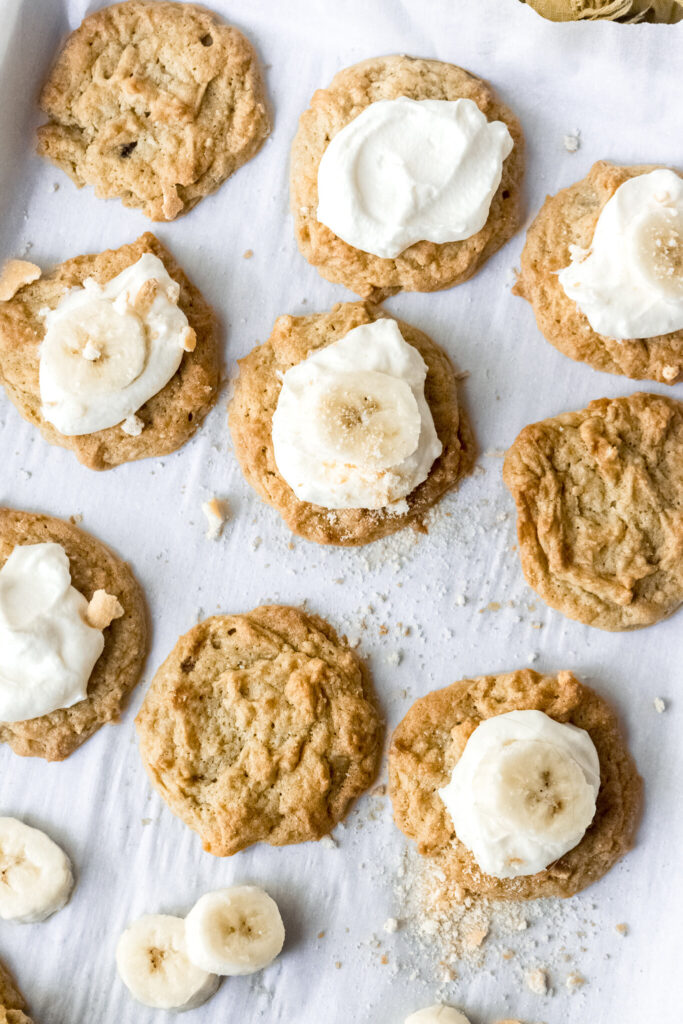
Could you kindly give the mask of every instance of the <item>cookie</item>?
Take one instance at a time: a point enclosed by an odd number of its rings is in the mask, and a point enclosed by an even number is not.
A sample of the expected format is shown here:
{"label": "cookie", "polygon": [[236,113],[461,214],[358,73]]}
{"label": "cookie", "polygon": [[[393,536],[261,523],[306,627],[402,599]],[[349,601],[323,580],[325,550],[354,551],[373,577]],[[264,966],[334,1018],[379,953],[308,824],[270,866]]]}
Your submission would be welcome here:
{"label": "cookie", "polygon": [[[488,84],[466,71],[448,63],[396,55],[370,59],[338,72],[329,87],[315,92],[308,110],[302,115],[292,147],[290,185],[292,211],[297,241],[302,253],[327,281],[343,284],[361,296],[377,300],[399,291],[435,291],[466,281],[515,233],[520,223],[521,182],[524,166],[524,144],[521,126],[512,112],[499,101]],[[317,177],[320,160],[331,138],[375,101],[404,96],[414,100],[454,100],[465,98],[473,100],[490,121],[504,121],[515,144],[504,163],[501,183],[493,199],[485,227],[466,240],[439,244],[426,241],[417,242],[392,259],[378,257],[348,245],[317,219],[318,195]]]}
{"label": "cookie", "polygon": [[[23,1021],[30,1020],[20,1012],[26,1009],[26,1003],[13,978],[6,966],[0,960],[0,1022],[2,1022],[2,1015],[5,1011],[5,1019],[9,1022],[15,1021],[19,1024]],[[12,1012],[19,1015],[15,1017],[11,1017]]]}
{"label": "cookie", "polygon": [[245,476],[263,500],[275,508],[293,532],[316,543],[349,546],[364,544],[395,532],[408,525],[420,526],[427,511],[471,469],[474,459],[474,443],[467,419],[458,404],[454,370],[445,352],[418,329],[402,321],[398,322],[403,339],[418,350],[428,367],[425,394],[443,451],[434,463],[427,479],[407,497],[408,512],[400,514],[383,509],[329,509],[299,500],[279,472],[275,461],[271,432],[272,419],[280,393],[282,373],[325,346],[343,337],[352,329],[387,316],[385,312],[367,302],[337,304],[329,313],[300,317],[282,316],[276,321],[270,339],[239,362],[240,373],[229,409],[230,428],[236,455]]}
{"label": "cookie", "polygon": [[683,404],[658,395],[638,393],[626,398],[594,400],[585,410],[565,414],[525,427],[504,458],[503,478],[517,505],[517,531],[522,568],[527,581],[547,604],[569,617],[604,630],[618,631],[645,627],[673,613],[683,600]]}
{"label": "cookie", "polygon": [[[497,899],[529,899],[573,895],[602,877],[633,844],[642,802],[642,783],[623,739],[614,712],[601,697],[565,670],[554,676],[527,670],[463,680],[421,698],[412,706],[393,734],[389,757],[389,785],[396,824],[410,838],[416,841],[421,854],[438,857],[447,875],[469,893]],[[540,710],[558,722],[571,724],[587,731],[596,747],[600,762],[601,776],[595,817],[578,845],[544,870],[533,875],[499,879],[481,871],[467,848],[455,836],[451,821],[437,790],[447,784],[470,736],[482,721],[513,710]]]}
{"label": "cookie", "polygon": [[[152,233],[145,233],[133,243],[94,255],[79,256],[60,264],[49,274],[19,289],[10,301],[0,302],[0,379],[13,403],[25,419],[37,426],[46,441],[72,450],[80,462],[92,469],[103,470],[134,460],[168,454],[182,446],[195,432],[217,399],[220,370],[217,331],[214,313],[196,287],[191,283],[162,243]],[[172,278],[180,285],[179,306],[197,337],[195,350],[184,354],[179,369],[167,384],[136,412],[144,425],[139,436],[129,436],[119,425],[80,436],[64,436],[42,416],[39,385],[39,350],[45,331],[41,310],[55,308],[65,293],[91,277],[103,284],[137,261],[145,253],[152,253],[161,260]]]}
{"label": "cookie", "polygon": [[629,179],[656,169],[657,164],[622,167],[601,160],[594,164],[586,178],[548,198],[529,229],[521,258],[521,271],[513,290],[514,294],[527,299],[532,305],[539,330],[552,345],[572,359],[586,363],[595,369],[636,379],[648,379],[667,384],[675,384],[683,374],[683,331],[643,339],[620,341],[600,335],[593,330],[586,316],[565,292],[556,274],[571,263],[570,247],[574,245],[589,250],[598,219],[605,205],[621,185]]}
{"label": "cookie", "polygon": [[146,655],[147,635],[146,611],[141,590],[128,566],[98,540],[67,522],[56,518],[0,507],[0,566],[4,564],[15,546],[53,542],[62,545],[69,559],[72,585],[90,601],[96,590],[102,590],[119,599],[124,615],[115,619],[104,632],[104,649],[94,667],[89,681],[87,698],[69,708],[61,709],[31,720],[0,724],[0,742],[7,742],[17,755],[43,757],[49,761],[59,761],[67,757],[104,724],[118,720],[130,693],[140,679]]}
{"label": "cookie", "polygon": [[93,185],[98,196],[120,198],[126,207],[140,208],[153,221],[170,221],[189,210],[256,154],[271,128],[257,55],[250,43],[238,30],[220,21],[212,12],[192,4],[131,0],[95,11],[69,36],[42,90],[39,104],[50,120],[38,130],[38,152],[66,172],[78,186]]}
{"label": "cookie", "polygon": [[260,840],[277,846],[322,838],[343,818],[351,801],[368,788],[375,776],[381,751],[381,729],[365,670],[351,650],[322,619],[288,606],[263,606],[245,615],[218,615],[200,623],[181,638],[157,672],[136,720],[142,757],[151,780],[172,811],[201,836],[205,850],[217,856],[229,856]]}

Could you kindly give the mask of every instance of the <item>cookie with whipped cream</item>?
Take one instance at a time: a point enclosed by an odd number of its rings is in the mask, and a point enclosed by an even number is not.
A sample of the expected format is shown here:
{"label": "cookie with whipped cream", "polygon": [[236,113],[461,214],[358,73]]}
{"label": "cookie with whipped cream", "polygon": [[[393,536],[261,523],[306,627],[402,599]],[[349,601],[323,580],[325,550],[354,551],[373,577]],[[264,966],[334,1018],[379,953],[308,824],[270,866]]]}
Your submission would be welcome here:
{"label": "cookie with whipped cream", "polygon": [[82,464],[100,471],[129,461],[168,454],[183,445],[193,435],[217,399],[220,373],[217,330],[213,311],[164,246],[149,232],[132,243],[94,255],[79,256],[58,265],[51,273],[19,286],[10,299],[0,303],[0,381],[23,417],[38,427],[46,441],[72,450]]}
{"label": "cookie with whipped cream", "polygon": [[67,40],[43,88],[39,104],[50,120],[38,130],[38,152],[66,172],[78,186],[92,185],[100,198],[120,198],[125,206],[139,208],[153,221],[170,221],[191,209],[257,153],[271,129],[258,57],[246,36],[204,8],[187,3],[129,0],[91,13]]}
{"label": "cookie with whipped cream", "polygon": [[239,361],[240,373],[229,409],[230,428],[236,455],[245,476],[265,502],[275,507],[292,531],[317,543],[351,546],[368,543],[409,525],[420,526],[428,510],[472,468],[474,446],[467,420],[459,407],[454,370],[445,352],[415,327],[387,316],[381,309],[364,302],[339,304],[328,313],[302,317],[280,316],[268,341]]}
{"label": "cookie with whipped cream", "polygon": [[389,784],[396,825],[417,844],[420,854],[437,858],[448,879],[469,893],[499,899],[524,899],[571,896],[601,878],[633,845],[642,802],[642,783],[619,727],[616,715],[605,700],[566,671],[546,676],[528,669],[463,680],[421,698],[411,708],[393,733],[389,757]]}
{"label": "cookie with whipped cream", "polygon": [[65,759],[106,722],[117,721],[142,672],[147,646],[146,615],[142,593],[128,565],[95,538],[61,519],[0,507],[0,742],[7,742],[17,754],[55,761]]}
{"label": "cookie with whipped cream", "polygon": [[584,179],[548,198],[529,229],[521,258],[521,269],[513,292],[531,302],[540,331],[559,351],[598,370],[674,385],[683,376],[683,176],[671,169],[652,165],[619,166],[600,160]]}
{"label": "cookie with whipped cream", "polygon": [[277,846],[321,839],[345,816],[351,802],[369,787],[375,776],[381,755],[382,730],[366,669],[347,644],[323,619],[290,606],[263,606],[243,615],[216,615],[200,623],[181,638],[157,672],[136,719],[141,754],[152,783],[173,812],[200,835],[205,849],[216,856],[230,856],[258,841]]}
{"label": "cookie with whipped cream", "polygon": [[328,88],[317,90],[301,120],[292,148],[290,187],[296,237],[300,250],[324,277],[375,301],[401,290],[434,291],[466,281],[517,231],[520,218],[520,188],[524,165],[524,141],[519,121],[483,80],[449,63],[395,55],[369,59],[339,72]]}
{"label": "cookie with whipped cream", "polygon": [[612,632],[646,627],[674,613],[683,601],[683,404],[656,394],[637,393],[628,397],[593,401],[587,408],[525,426],[506,454],[502,476],[517,505],[517,532],[521,564],[527,581],[549,606],[586,624]]}

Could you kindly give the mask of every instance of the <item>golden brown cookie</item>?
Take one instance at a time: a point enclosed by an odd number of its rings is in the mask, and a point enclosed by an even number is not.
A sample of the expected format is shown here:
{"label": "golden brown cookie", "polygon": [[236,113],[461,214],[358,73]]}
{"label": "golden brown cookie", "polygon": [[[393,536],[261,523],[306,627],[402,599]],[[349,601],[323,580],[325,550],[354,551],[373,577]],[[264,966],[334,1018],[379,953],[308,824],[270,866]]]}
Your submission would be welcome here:
{"label": "golden brown cookie", "polygon": [[271,128],[257,56],[251,44],[241,33],[204,8],[185,3],[129,1],[95,11],[69,36],[41,93],[40,104],[50,121],[38,131],[38,152],[64,170],[78,186],[94,185],[98,197],[119,197],[125,206],[139,208],[154,221],[170,221],[193,207],[257,152]]}
{"label": "golden brown cookie", "polygon": [[[37,426],[47,442],[73,450],[80,462],[92,469],[103,470],[134,460],[168,454],[180,447],[192,436],[217,399],[220,369],[217,330],[213,311],[159,240],[148,231],[133,243],[94,255],[79,256],[58,265],[52,273],[24,286],[8,301],[0,302],[0,379],[13,403],[25,419]],[[39,314],[46,307],[54,309],[64,294],[90,277],[103,284],[137,261],[145,253],[152,253],[161,260],[172,278],[181,286],[179,304],[196,336],[196,349],[184,354],[179,368],[166,386],[141,407],[137,414],[144,423],[141,435],[131,436],[123,431],[120,425],[80,436],[64,436],[42,416],[39,386],[39,348],[44,335],[44,323]]]}
{"label": "golden brown cookie", "polygon": [[570,246],[575,245],[589,250],[600,213],[619,186],[629,179],[656,169],[658,165],[622,167],[601,160],[594,164],[586,178],[548,198],[529,229],[521,258],[521,271],[513,290],[515,294],[527,299],[533,307],[538,327],[550,343],[574,360],[586,362],[595,369],[627,376],[633,379],[653,379],[669,385],[678,381],[683,373],[683,331],[643,339],[620,341],[598,334],[592,329],[587,318],[574,301],[568,297],[556,274],[571,263]]}
{"label": "golden brown cookie", "polygon": [[[26,1001],[16,985],[15,981],[6,966],[0,960],[0,1021],[2,1021],[2,1011],[12,1014],[12,1012],[19,1013],[26,1008]],[[13,1020],[12,1016],[7,1016],[8,1022]],[[21,1021],[22,1017],[16,1017],[17,1021]],[[24,1017],[23,1020],[29,1020]]]}
{"label": "golden brown cookie", "polygon": [[606,630],[627,630],[647,626],[673,613],[683,601],[683,404],[654,394],[638,393],[629,397],[594,401],[586,408],[527,426],[514,441],[504,460],[503,478],[517,505],[517,530],[522,567],[527,581],[548,604],[573,619]]}
{"label": "golden brown cookie", "polygon": [[[393,734],[389,757],[389,783],[396,825],[416,843],[421,854],[439,857],[444,870],[469,893],[499,899],[530,899],[554,896],[569,897],[602,877],[633,844],[642,802],[642,782],[622,737],[615,713],[601,697],[566,671],[547,677],[529,669],[463,680],[421,698],[412,706]],[[452,822],[437,791],[448,782],[471,734],[482,721],[513,710],[540,710],[558,722],[571,724],[589,732],[600,759],[601,780],[595,817],[579,844],[548,868],[533,875],[501,879],[482,873],[468,849],[455,837]]]}
{"label": "golden brown cookie", "polygon": [[140,679],[146,655],[147,635],[146,612],[142,593],[129,567],[98,540],[67,522],[56,518],[0,507],[0,567],[4,564],[16,545],[54,542],[61,545],[69,557],[72,585],[90,601],[96,590],[103,590],[119,599],[124,615],[113,620],[104,631],[104,649],[94,667],[89,681],[87,698],[69,708],[61,709],[31,720],[0,724],[0,742],[7,742],[18,755],[44,757],[47,761],[59,761],[67,757],[105,723],[118,720],[130,693]]}
{"label": "golden brown cookie", "polygon": [[475,455],[473,438],[466,418],[458,403],[454,371],[446,353],[418,329],[402,321],[397,321],[404,339],[418,350],[428,367],[425,394],[443,450],[433,465],[428,478],[407,497],[408,512],[400,514],[382,509],[329,509],[299,500],[276,468],[271,433],[271,425],[281,386],[281,374],[318,350],[342,338],[352,329],[388,316],[383,310],[366,302],[337,304],[329,313],[302,317],[282,316],[276,321],[270,339],[239,361],[240,373],[229,409],[229,423],[236,455],[245,477],[265,502],[276,508],[290,529],[304,538],[323,544],[350,546],[364,544],[395,532],[408,525],[420,525],[427,511],[471,469]]}
{"label": "golden brown cookie", "polygon": [[205,850],[218,856],[229,856],[259,840],[277,846],[322,838],[344,817],[350,803],[373,782],[381,753],[381,729],[366,673],[360,661],[324,620],[291,607],[263,606],[245,615],[218,615],[198,624],[180,639],[155,676],[136,720],[142,756],[153,784],[174,813],[201,836]]}
{"label": "golden brown cookie", "polygon": [[[327,89],[316,90],[308,110],[301,117],[292,148],[290,180],[291,204],[297,242],[302,253],[327,280],[347,286],[358,294],[378,301],[400,290],[433,292],[468,280],[518,229],[520,218],[520,188],[524,165],[524,142],[520,124],[512,112],[498,100],[489,84],[462,69],[444,62],[395,55],[370,59],[340,71]],[[319,163],[330,139],[373,102],[403,96],[416,100],[455,100],[465,98],[473,100],[490,121],[501,120],[507,125],[515,145],[504,163],[501,183],[492,201],[486,225],[468,240],[440,244],[422,241],[411,246],[394,259],[381,258],[348,245],[317,219],[318,194],[317,179]]]}

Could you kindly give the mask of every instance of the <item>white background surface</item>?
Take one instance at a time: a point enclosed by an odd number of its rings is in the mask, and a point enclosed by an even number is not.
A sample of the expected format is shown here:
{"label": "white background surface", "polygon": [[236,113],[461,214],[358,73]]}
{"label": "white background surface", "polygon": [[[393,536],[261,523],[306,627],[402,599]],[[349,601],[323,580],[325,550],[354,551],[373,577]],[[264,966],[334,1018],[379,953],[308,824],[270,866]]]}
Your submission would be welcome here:
{"label": "white background surface", "polygon": [[[83,513],[83,525],[129,559],[146,591],[154,629],[146,675],[120,725],[104,728],[66,762],[51,765],[0,749],[0,810],[47,829],[72,855],[79,878],[69,907],[43,925],[15,926],[0,922],[0,955],[15,969],[38,1024],[145,1024],[166,1018],[133,1003],[114,972],[116,938],[129,920],[143,912],[185,912],[205,890],[243,880],[264,883],[280,903],[289,935],[283,955],[263,975],[226,981],[215,998],[186,1021],[303,1024],[400,1024],[407,1012],[432,1001],[437,988],[436,957],[417,959],[406,928],[388,937],[381,924],[401,910],[393,902],[392,881],[405,841],[391,823],[387,800],[363,799],[338,835],[337,849],[315,843],[282,849],[254,848],[226,861],[213,858],[150,790],[137,752],[132,721],[154,670],[201,610],[244,611],[265,600],[308,604],[343,630],[359,633],[391,728],[417,696],[464,676],[525,666],[534,651],[540,670],[572,669],[616,703],[646,783],[646,810],[636,849],[609,876],[571,903],[595,922],[575,962],[589,981],[581,995],[566,994],[561,970],[553,974],[554,996],[532,995],[520,981],[520,963],[491,955],[486,970],[448,986],[446,996],[481,1024],[507,1016],[550,1024],[672,1024],[680,1020],[681,852],[683,837],[680,685],[683,613],[651,629],[620,635],[590,630],[547,609],[524,584],[515,552],[512,504],[500,480],[501,459],[483,453],[505,448],[524,424],[601,397],[635,392],[636,382],[595,372],[560,355],[538,335],[529,305],[508,292],[523,240],[522,232],[471,282],[448,292],[394,297],[387,308],[430,333],[470,375],[462,387],[480,446],[482,471],[442,505],[432,535],[343,552],[291,540],[276,513],[263,507],[243,482],[230,449],[223,397],[198,436],[175,455],[96,474],[80,466],[70,453],[47,445],[0,394],[0,502],[59,515]],[[490,80],[522,119],[528,143],[527,210],[530,217],[548,193],[583,176],[595,159],[683,164],[682,26],[552,25],[512,0],[248,0],[213,0],[211,5],[249,34],[265,64],[275,129],[259,156],[184,219],[155,228],[222,317],[226,367],[267,336],[277,314],[324,310],[349,293],[323,281],[296,251],[287,205],[287,157],[299,113],[339,68],[378,53],[405,52],[459,63]],[[76,189],[65,176],[33,155],[37,92],[61,40],[95,4],[71,0],[0,0],[0,256],[28,254],[45,268],[66,257],[128,242],[150,226],[141,214]],[[205,540],[200,502],[215,493],[231,501],[232,519],[218,545]],[[568,154],[562,136],[580,128],[580,152]],[[661,695],[670,703],[665,715],[656,715],[652,699]],[[652,385],[651,389],[683,398],[683,388]],[[396,621],[412,625],[410,637],[398,637]],[[631,926],[626,940],[613,931],[620,920]],[[491,600],[502,603],[500,612],[480,612]],[[375,932],[383,943],[379,952],[368,944]],[[398,668],[385,660],[401,650]]]}

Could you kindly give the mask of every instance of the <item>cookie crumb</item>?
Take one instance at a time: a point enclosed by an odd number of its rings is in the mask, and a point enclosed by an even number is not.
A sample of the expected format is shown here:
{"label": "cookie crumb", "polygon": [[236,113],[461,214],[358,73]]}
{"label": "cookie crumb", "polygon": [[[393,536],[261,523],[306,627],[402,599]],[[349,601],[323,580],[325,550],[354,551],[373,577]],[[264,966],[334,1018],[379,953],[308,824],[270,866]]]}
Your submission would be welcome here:
{"label": "cookie crumb", "polygon": [[192,352],[196,349],[197,337],[195,331],[190,327],[188,327],[184,335],[182,344],[185,352]]}
{"label": "cookie crumb", "polygon": [[665,713],[667,705],[664,699],[660,697],[656,697],[653,702],[654,708],[657,713],[660,714]]}
{"label": "cookie crumb", "polygon": [[243,258],[248,260],[252,258],[254,254],[253,250],[251,249],[247,249],[243,254]]}
{"label": "cookie crumb", "polygon": [[573,972],[568,975],[565,984],[567,989],[572,992],[576,991],[585,984],[585,978],[577,972]]}
{"label": "cookie crumb", "polygon": [[38,266],[30,262],[18,259],[11,259],[6,261],[0,273],[0,301],[9,301],[24,286],[40,278],[42,271]]}
{"label": "cookie crumb", "polygon": [[548,979],[547,972],[541,968],[537,968],[525,972],[524,977],[525,984],[530,991],[538,995],[546,995],[548,992]]}
{"label": "cookie crumb", "polygon": [[626,936],[629,932],[629,928],[628,924],[624,923],[620,923],[615,926],[615,930],[622,936]]}
{"label": "cookie crumb", "polygon": [[468,932],[465,936],[465,943],[470,948],[479,948],[487,936],[489,931],[488,927],[482,927],[480,928],[476,928]]}
{"label": "cookie crumb", "polygon": [[108,627],[114,619],[120,618],[124,613],[124,609],[116,597],[109,594],[103,589],[95,590],[86,610],[86,622],[93,628],[102,630]]}
{"label": "cookie crumb", "polygon": [[135,437],[139,436],[144,428],[144,423],[142,419],[135,414],[133,414],[126,418],[121,424],[122,431],[130,436]]}
{"label": "cookie crumb", "polygon": [[570,153],[576,153],[579,149],[581,144],[580,135],[580,131],[576,130],[575,132],[566,134],[563,141],[565,150]]}
{"label": "cookie crumb", "polygon": [[396,933],[399,928],[399,921],[395,918],[391,917],[386,920],[383,926],[384,931],[390,934]]}
{"label": "cookie crumb", "polygon": [[205,535],[207,539],[214,541],[218,540],[221,536],[224,524],[228,516],[228,503],[214,496],[206,502],[202,503],[202,510],[207,520],[207,530]]}
{"label": "cookie crumb", "polygon": [[336,849],[338,844],[332,836],[328,834],[322,837],[319,841],[320,845],[326,848],[332,849]]}

